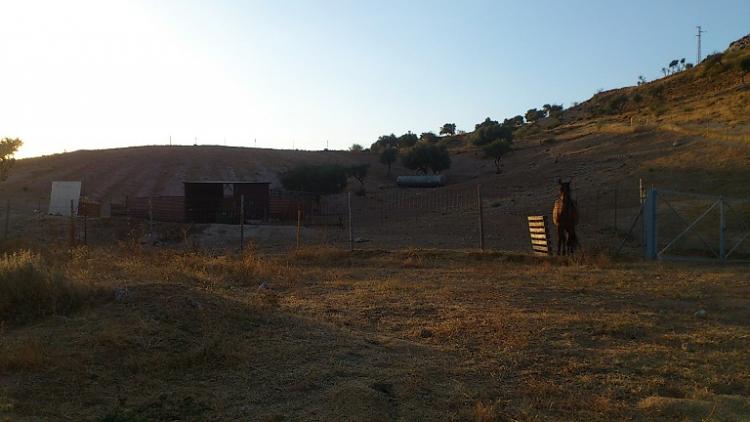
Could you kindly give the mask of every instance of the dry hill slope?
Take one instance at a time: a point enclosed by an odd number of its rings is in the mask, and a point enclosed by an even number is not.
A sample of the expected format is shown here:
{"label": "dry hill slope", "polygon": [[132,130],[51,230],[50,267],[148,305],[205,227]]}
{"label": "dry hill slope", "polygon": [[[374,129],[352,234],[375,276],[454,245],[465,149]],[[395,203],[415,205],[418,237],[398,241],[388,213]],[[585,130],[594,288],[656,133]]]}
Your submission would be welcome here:
{"label": "dry hill slope", "polygon": [[[453,150],[453,167],[446,172],[450,184],[456,187],[482,184],[489,200],[502,200],[505,207],[536,209],[547,206],[554,189],[554,179],[559,176],[576,176],[575,189],[583,194],[623,184],[634,189],[642,176],[647,183],[676,189],[744,196],[750,195],[746,182],[750,160],[750,88],[741,82],[740,60],[750,55],[747,43],[738,42],[724,54],[708,58],[698,66],[646,84],[599,93],[586,102],[566,110],[559,124],[545,130],[540,124],[528,126],[515,141],[516,150],[506,158],[503,174],[496,175],[491,162],[465,140],[468,136],[443,139]],[[215,179],[269,181],[278,187],[277,174],[300,163],[370,163],[371,171],[367,186],[370,191],[394,187],[393,178],[388,178],[374,154],[339,151],[320,151],[316,152],[209,146],[187,147],[154,146],[94,151],[84,151],[20,160],[6,183],[0,184],[0,195],[11,200],[41,201],[48,196],[52,180],[85,180],[87,196],[102,201],[119,200],[125,196],[176,195],[181,193],[182,181],[193,179]],[[408,170],[396,165],[394,175],[405,174]]]}

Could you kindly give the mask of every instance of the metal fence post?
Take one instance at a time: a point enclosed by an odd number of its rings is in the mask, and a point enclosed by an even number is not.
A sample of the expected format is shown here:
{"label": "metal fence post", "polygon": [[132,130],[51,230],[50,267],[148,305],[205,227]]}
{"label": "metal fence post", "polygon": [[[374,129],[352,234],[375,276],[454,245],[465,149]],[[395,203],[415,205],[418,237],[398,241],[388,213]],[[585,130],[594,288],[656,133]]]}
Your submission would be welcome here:
{"label": "metal fence post", "polygon": [[481,185],[477,185],[477,196],[479,216],[479,244],[480,250],[484,251],[484,229],[483,208],[481,190]]}
{"label": "metal fence post", "polygon": [[597,225],[599,225],[600,221],[599,202],[599,196],[600,194],[599,189],[597,189],[595,199],[595,220]]}
{"label": "metal fence post", "polygon": [[10,209],[10,201],[9,199],[6,203],[5,221],[4,230],[4,238],[8,238],[9,233],[9,229]]}
{"label": "metal fence post", "polygon": [[148,202],[148,207],[149,227],[149,237],[152,241],[153,239],[153,204],[152,197],[149,197]]}
{"label": "metal fence post", "polygon": [[615,185],[614,196],[614,227],[615,233],[618,229],[618,192],[619,186]]}
{"label": "metal fence post", "polygon": [[84,245],[87,245],[87,232],[88,208],[84,206],[84,212],[83,219],[84,217],[83,226],[83,231],[84,229],[83,237],[83,241]]}
{"label": "metal fence post", "polygon": [[725,237],[725,229],[726,231],[725,222],[725,208],[724,203],[725,201],[722,195],[719,200],[720,221],[719,232],[719,254],[721,262],[726,260]]}
{"label": "metal fence post", "polygon": [[348,229],[349,241],[349,250],[353,252],[353,245],[354,241],[353,238],[352,217],[351,196],[351,192],[348,192],[347,196],[348,214],[349,225]]}
{"label": "metal fence post", "polygon": [[244,228],[245,218],[244,203],[245,203],[244,199],[244,195],[241,195],[240,200],[241,198],[240,211],[240,252],[243,252],[244,248]]}
{"label": "metal fence post", "polygon": [[74,201],[72,198],[70,201],[70,234],[69,232],[70,238],[70,246],[73,247],[75,243],[75,222],[74,205]]}
{"label": "metal fence post", "polygon": [[302,213],[300,205],[298,204],[297,216],[296,237],[296,248],[299,249],[300,247],[301,241],[300,237],[301,233],[301,223]]}
{"label": "metal fence post", "polygon": [[658,194],[657,190],[651,188],[647,193],[643,211],[644,233],[645,259],[657,259],[657,217],[656,213],[657,207]]}

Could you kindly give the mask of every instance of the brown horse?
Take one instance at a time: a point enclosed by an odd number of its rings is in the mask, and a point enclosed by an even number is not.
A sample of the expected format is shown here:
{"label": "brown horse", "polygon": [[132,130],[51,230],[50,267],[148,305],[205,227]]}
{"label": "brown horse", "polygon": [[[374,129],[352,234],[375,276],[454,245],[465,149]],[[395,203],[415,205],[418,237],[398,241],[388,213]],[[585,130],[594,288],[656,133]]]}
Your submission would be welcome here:
{"label": "brown horse", "polygon": [[570,185],[572,181],[564,182],[558,178],[559,190],[559,196],[554,205],[553,212],[553,222],[557,227],[557,234],[558,240],[557,251],[558,255],[565,254],[573,254],[578,243],[575,231],[575,227],[578,223],[578,212],[576,202],[572,199]]}

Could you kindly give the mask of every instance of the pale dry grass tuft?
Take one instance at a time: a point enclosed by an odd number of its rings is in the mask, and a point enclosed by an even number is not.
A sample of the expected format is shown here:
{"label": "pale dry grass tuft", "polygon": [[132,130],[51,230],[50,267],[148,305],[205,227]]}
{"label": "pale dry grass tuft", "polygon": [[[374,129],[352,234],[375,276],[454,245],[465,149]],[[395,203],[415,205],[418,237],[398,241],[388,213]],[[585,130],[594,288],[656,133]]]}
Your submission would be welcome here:
{"label": "pale dry grass tuft", "polygon": [[0,257],[0,320],[25,320],[44,315],[68,312],[82,305],[95,291],[88,285],[69,280],[61,271],[50,268],[41,257],[28,251],[24,251]]}

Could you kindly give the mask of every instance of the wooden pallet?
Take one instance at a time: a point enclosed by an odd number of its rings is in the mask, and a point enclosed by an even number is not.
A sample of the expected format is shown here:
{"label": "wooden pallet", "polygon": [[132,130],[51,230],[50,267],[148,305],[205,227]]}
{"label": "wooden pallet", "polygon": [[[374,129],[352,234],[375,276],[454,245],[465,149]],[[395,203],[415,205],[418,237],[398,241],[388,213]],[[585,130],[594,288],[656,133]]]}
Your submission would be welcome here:
{"label": "wooden pallet", "polygon": [[549,232],[548,216],[528,216],[528,222],[531,244],[534,255],[551,256],[552,254],[551,240]]}

